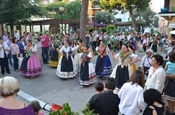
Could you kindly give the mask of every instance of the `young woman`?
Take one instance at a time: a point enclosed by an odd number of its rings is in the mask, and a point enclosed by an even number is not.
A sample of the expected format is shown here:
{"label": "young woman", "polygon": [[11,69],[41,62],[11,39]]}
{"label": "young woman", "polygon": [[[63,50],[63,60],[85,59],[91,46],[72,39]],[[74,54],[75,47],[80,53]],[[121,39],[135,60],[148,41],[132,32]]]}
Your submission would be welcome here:
{"label": "young woman", "polygon": [[59,60],[61,56],[59,52],[59,47],[61,47],[61,43],[55,39],[53,43],[52,44],[52,50],[53,48],[51,55],[50,61],[49,62],[49,66],[52,67],[57,67]]}
{"label": "young woman", "polygon": [[138,70],[136,70],[131,76],[128,82],[124,84],[123,85],[119,92],[118,91],[118,95],[120,99],[119,109],[122,114],[127,115],[139,115],[143,109],[144,108],[144,104],[143,93],[144,92],[143,87],[143,81],[142,72]]}
{"label": "young woman", "polygon": [[58,64],[56,72],[56,75],[60,77],[61,78],[67,78],[65,79],[69,78],[73,78],[75,77],[77,73],[76,70],[76,66],[73,58],[72,57],[72,52],[76,50],[77,47],[73,48],[69,46],[69,42],[66,40],[64,40],[64,47],[63,45],[61,49],[60,50],[60,54],[61,52],[62,56],[59,61]]}
{"label": "young woman", "polygon": [[83,54],[81,55],[82,61],[80,71],[80,77],[79,81],[81,86],[86,86],[96,82],[97,79],[96,78],[95,69],[93,65],[90,61],[92,58],[93,54],[90,48],[89,50],[87,47],[84,47],[83,50]]}
{"label": "young woman", "polygon": [[27,46],[25,47],[26,53],[26,54],[22,62],[20,70],[22,75],[23,75],[30,78],[37,77],[35,76],[41,74],[42,70],[40,61],[36,54],[37,50],[37,48],[35,44],[32,44],[32,41],[30,40],[27,41]]}
{"label": "young woman", "polygon": [[135,65],[134,65],[137,61],[141,60],[140,59],[137,55],[132,53],[132,51],[130,51],[128,45],[124,44],[124,46],[123,44],[121,50],[115,57],[113,52],[112,55],[113,60],[118,60],[119,62],[113,70],[112,74],[109,76],[115,78],[116,82],[116,86],[117,88],[121,88],[124,83],[128,81],[130,76],[131,76],[135,69]]}
{"label": "young woman", "polygon": [[76,54],[74,59],[76,64],[77,70],[79,72],[80,72],[80,68],[82,60],[81,61],[81,56],[83,52],[84,49],[82,49],[86,46],[85,45],[83,41],[83,40],[80,39],[78,42],[79,48],[78,46],[77,53],[78,54]]}
{"label": "young woman", "polygon": [[17,43],[18,40],[14,37],[12,40],[11,46],[11,50],[12,56],[14,63],[14,70],[17,71],[18,71],[18,63],[19,51],[19,47]]}
{"label": "young woman", "polygon": [[96,67],[95,69],[96,75],[100,76],[101,79],[102,77],[102,79],[106,77],[104,76],[110,75],[112,71],[112,67],[110,59],[108,55],[110,51],[108,47],[108,46],[105,45],[103,41],[101,41],[99,47],[96,48],[96,50],[98,53],[98,55],[96,63]]}

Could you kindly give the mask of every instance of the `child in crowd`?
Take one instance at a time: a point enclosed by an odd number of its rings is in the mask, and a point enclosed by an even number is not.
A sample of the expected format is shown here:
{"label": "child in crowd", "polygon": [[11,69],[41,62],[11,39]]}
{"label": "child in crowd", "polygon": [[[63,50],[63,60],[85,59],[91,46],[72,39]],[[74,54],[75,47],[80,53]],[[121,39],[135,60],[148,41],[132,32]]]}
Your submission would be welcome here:
{"label": "child in crowd", "polygon": [[19,68],[20,69],[23,58],[23,54],[20,54],[18,58],[18,62]]}
{"label": "child in crowd", "polygon": [[104,88],[104,86],[102,82],[98,82],[95,84],[95,88],[96,94],[97,94],[102,92]]}
{"label": "child in crowd", "polygon": [[33,109],[36,114],[37,115],[44,115],[44,112],[43,112],[41,107],[38,101],[36,100],[32,101],[31,100],[30,105],[31,105]]}

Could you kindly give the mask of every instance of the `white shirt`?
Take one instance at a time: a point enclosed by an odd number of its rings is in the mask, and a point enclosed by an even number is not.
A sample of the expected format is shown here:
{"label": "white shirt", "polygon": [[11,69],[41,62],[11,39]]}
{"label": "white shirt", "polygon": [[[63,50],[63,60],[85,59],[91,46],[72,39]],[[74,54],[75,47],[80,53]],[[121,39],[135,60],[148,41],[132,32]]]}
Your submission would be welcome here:
{"label": "white shirt", "polygon": [[8,35],[4,35],[3,38],[4,43],[5,42],[8,41]]}
{"label": "white shirt", "polygon": [[146,54],[144,57],[143,55],[140,65],[141,67],[145,66],[146,67],[151,67],[151,57],[147,57]]}
{"label": "white shirt", "polygon": [[[4,43],[3,41],[3,44],[0,44],[0,58],[4,58],[4,54],[4,50],[10,50],[10,48],[5,41]],[[7,51],[5,51],[6,54],[9,54],[9,52]],[[3,47],[4,47],[4,48],[3,49]]]}
{"label": "white shirt", "polygon": [[63,53],[63,50],[66,54],[68,59],[68,55],[69,51],[76,51],[79,46],[78,44],[77,46],[73,48],[69,46],[68,47],[62,46],[61,50],[60,48],[60,53]]}
{"label": "white shirt", "polygon": [[122,87],[118,93],[118,95],[121,100],[120,99],[119,109],[122,114],[129,115],[138,115],[140,114],[140,110],[143,110],[144,108],[144,104],[143,93],[144,91],[142,87],[137,84],[136,83],[132,85],[131,82],[127,82],[129,83],[125,83]]}
{"label": "white shirt", "polygon": [[16,35],[15,36],[17,39],[18,41],[20,38],[20,36],[18,32],[14,34]]}
{"label": "white shirt", "polygon": [[157,70],[153,71],[153,67],[152,66],[149,70],[149,74],[147,78],[147,80],[145,84],[145,88],[143,89],[147,90],[151,88],[158,90],[161,94],[162,93],[164,86],[166,75],[165,70],[160,66]]}

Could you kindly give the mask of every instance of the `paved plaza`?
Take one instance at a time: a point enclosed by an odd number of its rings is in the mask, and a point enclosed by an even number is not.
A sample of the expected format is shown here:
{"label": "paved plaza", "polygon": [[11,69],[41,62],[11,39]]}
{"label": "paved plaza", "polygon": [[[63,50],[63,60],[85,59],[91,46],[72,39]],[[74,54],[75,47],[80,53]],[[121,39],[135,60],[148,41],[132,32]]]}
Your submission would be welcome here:
{"label": "paved plaza", "polygon": [[[56,73],[56,68],[52,68],[47,65],[42,65],[43,72],[42,75],[41,75],[36,78],[31,79],[29,78],[22,77],[19,72],[14,72],[12,66],[11,68],[11,72],[10,76],[12,76],[18,79],[20,86],[20,90],[28,95],[32,96],[46,103],[53,104],[51,103],[55,103],[61,105],[64,103],[68,102],[70,105],[73,111],[79,112],[84,108],[88,101],[95,92],[94,87],[94,85],[92,85],[88,87],[82,88],[79,83],[78,76],[75,78],[66,80],[58,78],[55,73]],[[28,102],[30,97],[27,97],[20,92],[19,97],[21,99]],[[137,52],[137,53],[141,59],[145,53],[141,53]],[[117,61],[113,62],[111,59],[113,67],[117,64]],[[96,58],[95,56],[92,60],[92,63],[95,64]],[[163,57],[165,57],[165,53],[161,53]],[[141,63],[139,62],[136,64],[138,65]],[[5,76],[9,75],[7,74],[3,75]]]}

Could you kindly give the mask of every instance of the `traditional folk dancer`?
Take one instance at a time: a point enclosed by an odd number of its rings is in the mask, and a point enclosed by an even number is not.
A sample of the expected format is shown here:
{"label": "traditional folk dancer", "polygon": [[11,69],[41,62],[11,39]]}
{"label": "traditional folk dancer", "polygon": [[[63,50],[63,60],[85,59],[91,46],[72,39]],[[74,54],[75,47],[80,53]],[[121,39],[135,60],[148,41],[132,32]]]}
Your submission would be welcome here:
{"label": "traditional folk dancer", "polygon": [[135,66],[134,64],[138,61],[140,60],[138,56],[137,55],[132,53],[132,51],[130,51],[128,45],[124,44],[123,46],[122,44],[122,48],[120,52],[115,56],[114,57],[114,53],[113,51],[112,56],[113,60],[117,60],[119,61],[117,65],[115,67],[111,75],[109,76],[115,78],[116,82],[116,86],[117,88],[121,88],[123,84],[129,80],[129,78],[132,74],[134,72]]}
{"label": "traditional folk dancer", "polygon": [[79,48],[78,46],[77,52],[74,59],[76,64],[78,74],[79,72],[80,74],[80,70],[81,62],[82,62],[81,57],[83,50],[83,49],[85,46],[84,42],[82,42],[84,41],[80,39],[78,42]]}
{"label": "traditional folk dancer", "polygon": [[96,50],[98,53],[98,55],[96,63],[96,67],[95,69],[96,75],[99,75],[101,79],[105,79],[105,76],[110,75],[112,71],[112,67],[110,59],[108,55],[110,51],[107,45],[106,47],[103,41],[101,41],[99,47],[96,48]]}
{"label": "traditional folk dancer", "polygon": [[80,76],[79,81],[81,86],[85,86],[95,83],[97,81],[95,71],[95,69],[93,65],[90,61],[92,59],[93,55],[93,54],[92,50],[87,48],[88,47],[83,47],[83,53],[81,55],[82,60],[80,72]]}
{"label": "traditional folk dancer", "polygon": [[72,52],[76,50],[77,47],[74,48],[70,47],[67,40],[64,40],[64,46],[62,46],[61,50],[60,48],[60,53],[62,53],[62,55],[58,63],[57,69],[56,71],[56,75],[60,77],[61,78],[67,78],[65,79],[70,78],[74,78],[76,75],[77,74],[76,69],[76,65],[73,58],[72,57]]}
{"label": "traditional folk dancer", "polygon": [[22,75],[26,76],[27,77],[31,77],[29,78],[37,77],[35,76],[41,74],[42,70],[40,61],[36,53],[37,52],[37,48],[35,44],[32,44],[32,41],[30,40],[27,41],[27,45],[26,48],[25,46],[26,54],[22,62],[20,70]]}
{"label": "traditional folk dancer", "polygon": [[52,43],[52,49],[53,49],[49,63],[49,66],[52,67],[57,67],[59,60],[61,56],[61,54],[59,52],[60,47],[59,49],[60,45],[61,47],[61,43],[58,42],[60,41],[54,40],[56,41]]}

